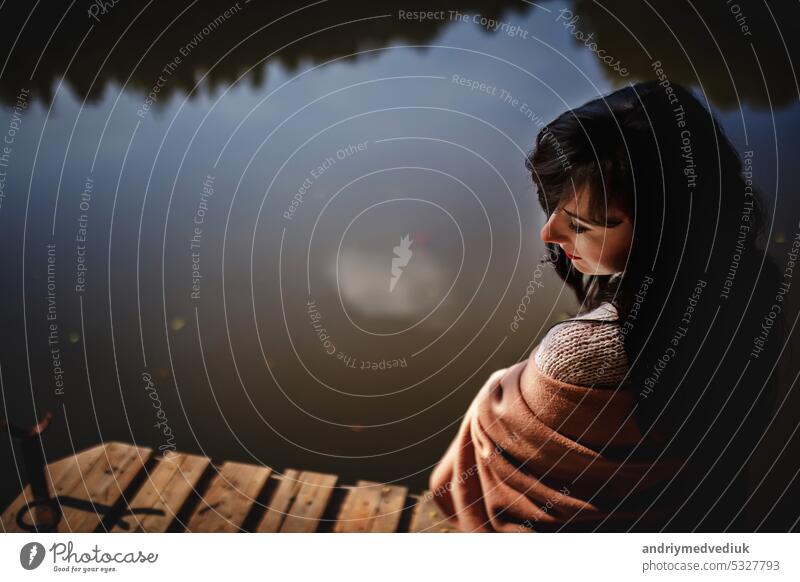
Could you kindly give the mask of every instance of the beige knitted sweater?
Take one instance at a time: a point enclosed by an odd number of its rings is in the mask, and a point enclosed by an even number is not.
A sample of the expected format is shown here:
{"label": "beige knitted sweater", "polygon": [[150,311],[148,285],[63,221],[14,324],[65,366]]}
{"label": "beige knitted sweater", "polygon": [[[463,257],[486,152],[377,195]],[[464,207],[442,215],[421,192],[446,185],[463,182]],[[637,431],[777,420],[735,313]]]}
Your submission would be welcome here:
{"label": "beige knitted sweater", "polygon": [[[609,302],[604,302],[595,309],[559,323],[552,327],[540,343],[539,349],[535,353],[535,360],[542,372],[551,377],[566,383],[584,386],[595,386],[627,384],[629,380],[626,376],[628,364],[624,346],[622,331],[616,308]],[[584,320],[600,320],[612,323],[594,323]]]}

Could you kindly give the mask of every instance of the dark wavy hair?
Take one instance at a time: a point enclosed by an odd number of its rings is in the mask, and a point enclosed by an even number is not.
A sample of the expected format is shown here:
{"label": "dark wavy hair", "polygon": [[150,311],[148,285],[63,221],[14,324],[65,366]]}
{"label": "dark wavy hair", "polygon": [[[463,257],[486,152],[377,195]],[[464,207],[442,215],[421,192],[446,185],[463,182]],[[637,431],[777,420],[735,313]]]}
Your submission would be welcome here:
{"label": "dark wavy hair", "polygon": [[[765,236],[762,200],[743,172],[743,162],[713,116],[690,91],[678,85],[653,81],[631,85],[561,114],[541,130],[526,164],[538,192],[539,202],[548,217],[565,197],[574,197],[577,191],[589,192],[589,220],[605,225],[607,208],[622,208],[633,221],[635,233],[622,275],[586,275],[576,271],[559,246],[548,242],[549,260],[587,312],[607,300],[617,308],[629,367],[630,388],[638,393],[635,417],[645,438],[641,450],[648,454],[687,457],[685,479],[676,479],[674,495],[685,498],[688,515],[695,511],[693,528],[746,528],[744,515],[734,516],[730,509],[742,509],[745,471],[740,470],[770,416],[777,383],[772,368],[785,339],[784,320],[770,312],[782,280],[777,266],[762,249]],[[766,320],[770,331],[764,342],[756,343]],[[731,498],[720,499],[726,485]]]}

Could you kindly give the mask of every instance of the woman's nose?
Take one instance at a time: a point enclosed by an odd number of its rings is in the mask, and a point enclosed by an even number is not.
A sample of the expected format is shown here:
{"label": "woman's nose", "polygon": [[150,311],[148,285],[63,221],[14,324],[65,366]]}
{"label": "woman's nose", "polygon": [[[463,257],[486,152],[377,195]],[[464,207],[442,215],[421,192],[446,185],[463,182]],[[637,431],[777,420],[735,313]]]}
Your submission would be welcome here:
{"label": "woman's nose", "polygon": [[540,231],[540,236],[544,243],[556,243],[566,240],[563,234],[560,230],[557,224],[557,213],[553,213]]}

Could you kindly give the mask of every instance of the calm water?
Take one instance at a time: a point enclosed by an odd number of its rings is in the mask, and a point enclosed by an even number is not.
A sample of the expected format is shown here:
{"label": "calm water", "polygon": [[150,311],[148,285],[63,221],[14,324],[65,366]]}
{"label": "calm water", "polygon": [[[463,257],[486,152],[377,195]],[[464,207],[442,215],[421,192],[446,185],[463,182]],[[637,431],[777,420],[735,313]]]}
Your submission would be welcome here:
{"label": "calm water", "polygon": [[[653,78],[652,63],[659,59],[674,81],[687,83],[709,101],[739,151],[754,150],[753,171],[773,215],[770,253],[781,258],[800,217],[798,171],[794,160],[800,127],[796,80],[782,39],[796,47],[796,5],[741,3],[738,14],[721,2],[696,12],[668,0],[647,4],[575,2],[465,2],[423,22],[399,15],[413,4],[323,2],[287,15],[278,8],[216,2],[164,8],[123,0],[102,14],[88,3],[34,9],[3,5],[0,132],[12,141],[0,159],[0,250],[3,262],[1,370],[4,414],[21,425],[50,410],[57,416],[43,441],[51,459],[111,439],[228,459],[333,472],[344,478],[398,481],[420,490],[453,434],[467,405],[490,372],[523,359],[547,327],[577,307],[551,271],[536,266],[544,250],[537,234],[544,221],[522,162],[539,128],[560,112],[629,82]],[[20,488],[7,438],[2,438],[2,505]],[[615,62],[604,64],[577,33],[590,34]],[[530,309],[511,326],[526,289],[535,289]]]}

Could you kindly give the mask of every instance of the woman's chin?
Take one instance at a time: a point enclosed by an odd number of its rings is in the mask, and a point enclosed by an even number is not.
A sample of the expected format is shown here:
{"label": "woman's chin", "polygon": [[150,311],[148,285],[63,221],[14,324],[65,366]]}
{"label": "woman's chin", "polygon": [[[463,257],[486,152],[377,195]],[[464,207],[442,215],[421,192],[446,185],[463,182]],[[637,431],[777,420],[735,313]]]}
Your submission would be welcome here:
{"label": "woman's chin", "polygon": [[576,270],[584,274],[590,274],[591,270],[587,269],[582,263],[584,262],[580,259],[571,259],[572,267]]}
{"label": "woman's chin", "polygon": [[603,267],[599,267],[595,265],[587,265],[583,259],[573,259],[571,262],[574,269],[583,274],[590,275],[607,275],[615,273],[613,271]]}

